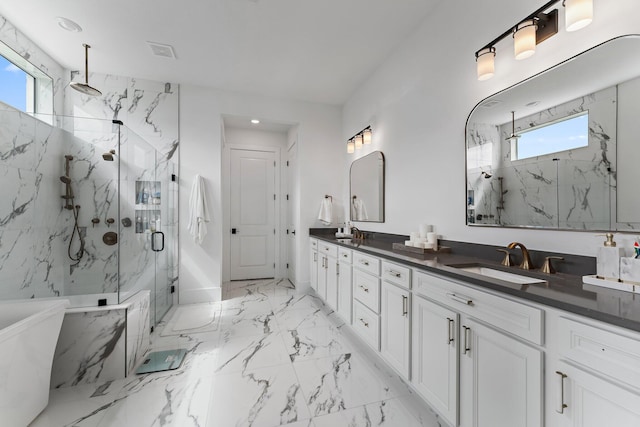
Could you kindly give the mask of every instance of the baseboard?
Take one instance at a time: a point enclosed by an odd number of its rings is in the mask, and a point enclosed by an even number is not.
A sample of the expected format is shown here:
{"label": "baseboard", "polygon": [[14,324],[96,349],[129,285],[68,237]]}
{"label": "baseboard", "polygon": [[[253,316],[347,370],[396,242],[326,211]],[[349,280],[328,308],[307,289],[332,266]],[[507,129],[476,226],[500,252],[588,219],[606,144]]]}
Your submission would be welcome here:
{"label": "baseboard", "polygon": [[179,304],[192,304],[199,303],[216,302],[222,300],[222,289],[219,287],[211,287],[211,288],[183,290],[179,289]]}

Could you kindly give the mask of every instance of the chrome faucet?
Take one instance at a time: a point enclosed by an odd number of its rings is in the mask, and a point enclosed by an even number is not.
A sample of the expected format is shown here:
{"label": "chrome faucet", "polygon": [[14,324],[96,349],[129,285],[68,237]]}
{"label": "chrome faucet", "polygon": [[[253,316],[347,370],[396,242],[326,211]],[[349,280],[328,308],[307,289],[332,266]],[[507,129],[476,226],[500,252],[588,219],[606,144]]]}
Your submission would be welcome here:
{"label": "chrome faucet", "polygon": [[517,242],[513,242],[506,246],[510,249],[513,249],[519,246],[522,252],[522,261],[518,268],[520,268],[525,270],[529,270],[534,268],[528,251],[526,247],[521,243]]}

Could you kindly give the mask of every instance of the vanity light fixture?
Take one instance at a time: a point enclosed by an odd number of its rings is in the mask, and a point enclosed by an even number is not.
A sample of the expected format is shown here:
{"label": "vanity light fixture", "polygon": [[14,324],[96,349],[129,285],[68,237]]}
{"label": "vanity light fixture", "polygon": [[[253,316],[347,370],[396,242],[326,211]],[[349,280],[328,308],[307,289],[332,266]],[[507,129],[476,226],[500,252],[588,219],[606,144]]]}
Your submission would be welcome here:
{"label": "vanity light fixture", "polygon": [[363,144],[368,145],[372,143],[372,134],[371,127],[369,126],[363,130]]}
{"label": "vanity light fixture", "polygon": [[347,144],[347,153],[351,154],[357,150],[361,149],[363,145],[367,145],[372,143],[372,131],[371,126],[367,126],[366,128],[362,130],[352,137],[349,140]]}
{"label": "vanity light fixture", "polygon": [[[511,34],[514,40],[514,54],[516,60],[526,59],[535,53],[536,45],[556,34],[558,30],[558,8],[544,12],[561,0],[550,0],[544,5],[480,49],[475,54],[477,65],[477,78],[481,81],[491,78],[495,72],[494,60],[496,53],[496,44]],[[574,31],[586,27],[593,19],[593,0],[563,0],[562,4],[565,9],[565,23],[567,31]]]}
{"label": "vanity light fixture", "polygon": [[347,153],[350,154],[354,153],[355,151],[355,145],[354,138],[352,138],[348,141],[347,146]]}

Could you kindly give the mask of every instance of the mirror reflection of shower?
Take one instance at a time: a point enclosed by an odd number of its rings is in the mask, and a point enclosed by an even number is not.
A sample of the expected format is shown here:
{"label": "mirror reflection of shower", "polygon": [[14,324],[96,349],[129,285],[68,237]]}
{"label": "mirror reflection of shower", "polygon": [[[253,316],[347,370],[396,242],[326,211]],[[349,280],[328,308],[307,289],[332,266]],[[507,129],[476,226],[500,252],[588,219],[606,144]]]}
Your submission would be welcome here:
{"label": "mirror reflection of shower", "polygon": [[[84,254],[85,242],[83,235],[78,224],[80,205],[74,205],[74,194],[71,185],[72,181],[70,177],[70,163],[75,158],[71,155],[65,155],[65,175],[61,176],[60,179],[65,185],[65,194],[61,196],[65,200],[64,208],[73,212],[74,222],[68,248],[68,256],[74,263],[71,267],[78,265]],[[74,254],[73,250],[73,245],[76,235],[79,242],[79,248]]]}

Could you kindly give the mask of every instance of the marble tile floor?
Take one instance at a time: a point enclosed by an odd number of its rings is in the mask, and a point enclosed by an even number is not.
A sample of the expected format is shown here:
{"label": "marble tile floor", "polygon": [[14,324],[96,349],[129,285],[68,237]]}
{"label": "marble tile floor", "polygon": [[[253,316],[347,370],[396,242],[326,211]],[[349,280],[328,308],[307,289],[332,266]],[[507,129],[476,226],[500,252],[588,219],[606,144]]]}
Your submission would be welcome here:
{"label": "marble tile floor", "polygon": [[223,302],[208,304],[219,311],[219,327],[214,331],[163,336],[160,332],[177,309],[173,307],[151,337],[153,350],[187,347],[188,353],[181,369],[142,375],[96,385],[72,387],[52,390],[49,405],[29,427],[55,427],[70,426],[93,427],[191,427],[272,427],[283,425],[292,427],[389,426],[393,427],[442,426],[437,417],[400,379],[372,357],[369,349],[346,329],[343,321],[316,296],[298,293],[288,281],[259,280],[230,283],[223,293]]}

